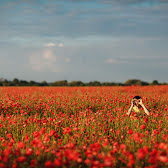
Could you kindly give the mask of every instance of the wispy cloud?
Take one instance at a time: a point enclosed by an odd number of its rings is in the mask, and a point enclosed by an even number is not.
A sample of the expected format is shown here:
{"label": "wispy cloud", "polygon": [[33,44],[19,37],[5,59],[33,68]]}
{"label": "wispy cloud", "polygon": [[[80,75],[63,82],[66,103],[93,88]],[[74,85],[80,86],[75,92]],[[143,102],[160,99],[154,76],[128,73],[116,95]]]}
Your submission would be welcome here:
{"label": "wispy cloud", "polygon": [[135,4],[140,5],[142,4],[146,6],[150,6],[157,5],[161,4],[168,3],[168,1],[166,0],[98,0],[98,2],[102,3],[115,4],[126,5]]}
{"label": "wispy cloud", "polygon": [[57,44],[51,42],[44,45],[46,47],[55,47],[56,45]]}
{"label": "wispy cloud", "polygon": [[129,63],[129,61],[117,59],[113,58],[110,58],[106,60],[105,63],[110,64],[124,64]]}
{"label": "wispy cloud", "polygon": [[56,57],[51,50],[44,50],[43,55],[42,57],[47,61],[52,62],[56,62]]}
{"label": "wispy cloud", "polygon": [[68,57],[66,59],[65,57],[65,62],[68,63],[72,60]]}
{"label": "wispy cloud", "polygon": [[43,46],[46,47],[57,47],[61,48],[64,47],[64,43],[58,43],[58,44],[51,42],[47,43]]}
{"label": "wispy cloud", "polygon": [[[167,16],[168,14],[168,5],[157,5],[157,3],[168,2],[167,0],[109,0],[93,0],[92,2],[84,0],[82,4],[78,3],[79,0],[73,1],[65,0],[60,1],[46,1],[45,4],[40,1],[36,2],[32,1],[22,1],[27,3],[26,10],[30,10],[29,14],[25,13],[25,5],[19,0],[19,6],[20,10],[16,10],[16,6],[10,6],[6,5],[1,7],[0,4],[1,25],[0,36],[5,39],[9,39],[9,37],[22,37],[25,39],[36,37],[41,39],[48,37],[56,37],[60,36],[69,37],[84,37],[92,35],[121,36],[125,35],[144,36],[156,36],[168,34]],[[142,6],[139,8],[135,8],[129,7],[125,4],[152,4],[154,2],[158,2],[155,4],[159,7],[153,11],[153,7],[147,8]],[[51,42],[45,45],[48,47],[52,47],[56,44]],[[42,10],[35,10],[39,5]],[[57,45],[62,46],[61,43]],[[51,13],[46,12],[50,11]],[[101,4],[104,3],[105,5]]]}
{"label": "wispy cloud", "polygon": [[113,64],[118,63],[118,60],[111,58],[110,58],[106,60],[106,64],[107,63]]}
{"label": "wispy cloud", "polygon": [[58,47],[62,48],[60,47],[64,47],[64,44],[63,43],[59,43],[58,46]]}
{"label": "wispy cloud", "polygon": [[53,54],[52,50],[46,49],[48,50],[45,50],[38,52],[32,54],[29,58],[29,62],[33,70],[43,72],[43,71],[56,72],[60,72],[61,70],[58,64],[57,63],[57,57]]}

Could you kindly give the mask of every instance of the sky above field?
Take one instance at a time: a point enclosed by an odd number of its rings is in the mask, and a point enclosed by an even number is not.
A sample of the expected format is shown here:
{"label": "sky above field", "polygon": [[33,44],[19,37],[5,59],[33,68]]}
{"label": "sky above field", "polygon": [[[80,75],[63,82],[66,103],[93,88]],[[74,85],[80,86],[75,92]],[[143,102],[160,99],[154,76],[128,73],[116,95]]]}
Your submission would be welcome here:
{"label": "sky above field", "polygon": [[155,79],[161,82],[168,82],[168,0],[10,0],[0,0],[0,76],[7,79],[20,78],[18,79],[40,81],[47,80],[48,82],[60,80],[80,80],[85,82],[94,80],[103,81],[123,82],[134,78],[144,80],[150,82]]}

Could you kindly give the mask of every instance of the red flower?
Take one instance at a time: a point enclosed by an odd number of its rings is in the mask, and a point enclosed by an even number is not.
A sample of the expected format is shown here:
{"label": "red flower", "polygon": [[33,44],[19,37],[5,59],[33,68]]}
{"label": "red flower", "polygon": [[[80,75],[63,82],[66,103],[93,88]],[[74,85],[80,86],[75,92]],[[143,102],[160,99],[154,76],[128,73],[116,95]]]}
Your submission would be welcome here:
{"label": "red flower", "polygon": [[16,161],[21,163],[26,161],[28,159],[24,156],[20,156],[20,157],[16,159]]}
{"label": "red flower", "polygon": [[126,145],[125,144],[121,144],[120,146],[120,150],[123,152],[127,151],[126,150]]}
{"label": "red flower", "polygon": [[40,133],[41,135],[45,133],[46,132],[46,128],[42,127],[44,128],[41,128]]}
{"label": "red flower", "polygon": [[31,167],[35,167],[36,163],[37,165],[37,160],[33,159],[32,161],[31,159],[30,166]]}
{"label": "red flower", "polygon": [[4,149],[3,153],[5,157],[9,157],[10,153],[11,155],[11,150],[7,148],[5,149]]}
{"label": "red flower", "polygon": [[26,146],[24,142],[19,142],[18,141],[17,146],[19,149],[25,148],[25,146]]}
{"label": "red flower", "polygon": [[32,147],[31,149],[30,147],[26,149],[26,155],[32,155],[33,153]]}
{"label": "red flower", "polygon": [[133,130],[130,129],[126,132],[131,135],[132,133],[133,135]]}
{"label": "red flower", "polygon": [[150,152],[150,156],[148,161],[149,163],[153,163],[153,164],[158,162],[157,157],[159,152],[155,149],[154,149]]}
{"label": "red flower", "polygon": [[12,137],[12,134],[7,134],[7,137],[10,138]]}
{"label": "red flower", "polygon": [[160,149],[167,150],[168,149],[168,145],[164,143],[160,143],[159,146]]}
{"label": "red flower", "polygon": [[29,141],[29,137],[27,133],[26,134],[24,138],[24,141],[27,141],[25,142]]}
{"label": "red flower", "polygon": [[146,155],[146,153],[144,149],[143,148],[139,148],[141,149],[138,149],[137,153],[137,157],[140,159],[144,159]]}
{"label": "red flower", "polygon": [[147,127],[145,125],[141,125],[140,127],[141,129],[145,129]]}
{"label": "red flower", "polygon": [[162,156],[162,155],[158,157],[158,161],[159,160],[164,163],[168,163],[168,157],[166,156]]}
{"label": "red flower", "polygon": [[144,122],[147,123],[148,121],[147,117],[146,119],[145,117]]}
{"label": "red flower", "polygon": [[48,135],[51,136],[52,136],[57,133],[56,132],[55,130],[51,130]]}
{"label": "red flower", "polygon": [[79,153],[77,151],[68,149],[67,150],[66,149],[64,155],[69,159],[67,160],[77,161],[79,158]]}
{"label": "red flower", "polygon": [[50,161],[46,161],[45,163],[45,167],[48,168],[54,168],[55,167],[53,163]]}
{"label": "red flower", "polygon": [[71,128],[69,127],[65,128],[63,128],[64,132],[63,130],[63,134],[70,134],[71,132]]}
{"label": "red flower", "polygon": [[128,152],[127,154],[128,156],[129,161],[128,159],[128,165],[127,163],[128,167],[132,167],[135,163],[135,160],[134,155]]}
{"label": "red flower", "polygon": [[4,163],[0,163],[0,168],[7,168],[7,167]]}
{"label": "red flower", "polygon": [[107,167],[112,167],[113,159],[112,157],[107,156],[105,157],[104,157],[103,161],[104,159],[104,166]]}
{"label": "red flower", "polygon": [[59,159],[55,159],[54,162],[55,165],[59,167],[63,166],[62,165],[62,161]]}
{"label": "red flower", "polygon": [[86,165],[89,165],[93,162],[89,159],[86,159],[85,162]]}

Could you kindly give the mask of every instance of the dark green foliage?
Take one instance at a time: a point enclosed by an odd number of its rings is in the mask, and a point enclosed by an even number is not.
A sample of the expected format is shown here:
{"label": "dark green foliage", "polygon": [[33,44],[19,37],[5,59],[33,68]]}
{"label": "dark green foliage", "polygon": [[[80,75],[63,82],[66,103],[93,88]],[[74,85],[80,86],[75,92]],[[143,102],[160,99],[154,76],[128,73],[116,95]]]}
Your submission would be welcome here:
{"label": "dark green foliage", "polygon": [[129,86],[132,85],[138,85],[142,86],[149,85],[149,83],[136,79],[129,79],[131,80],[127,80],[125,83],[125,85]]}
{"label": "dark green foliage", "polygon": [[47,81],[38,82],[31,80],[32,81],[20,80],[16,78],[15,77],[12,81],[2,78],[0,78],[0,86],[126,86],[137,85],[141,86],[154,85],[167,85],[168,83],[160,83],[156,80],[152,80],[154,81],[151,83],[147,83],[149,82],[142,81],[138,79],[130,79],[125,82],[126,83],[112,82],[107,82],[91,81],[87,83],[85,83],[81,81],[73,81],[69,82],[66,80],[62,80],[48,83]]}
{"label": "dark green foliage", "polygon": [[153,80],[152,85],[159,85],[159,82],[157,80]]}
{"label": "dark green foliage", "polygon": [[67,86],[68,84],[67,80],[62,80],[60,81],[56,81],[50,84],[52,86]]}

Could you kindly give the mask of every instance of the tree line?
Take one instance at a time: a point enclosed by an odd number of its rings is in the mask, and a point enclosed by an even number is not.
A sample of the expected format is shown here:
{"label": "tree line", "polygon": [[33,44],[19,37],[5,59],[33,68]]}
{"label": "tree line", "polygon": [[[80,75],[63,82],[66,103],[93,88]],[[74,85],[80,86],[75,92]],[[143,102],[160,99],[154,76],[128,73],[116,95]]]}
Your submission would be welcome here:
{"label": "tree line", "polygon": [[41,81],[43,82],[38,82],[31,80],[32,81],[20,80],[16,78],[12,79],[14,80],[9,80],[1,78],[0,79],[0,86],[126,86],[137,85],[141,86],[154,85],[167,85],[168,83],[160,83],[156,80],[154,80],[150,83],[137,79],[130,79],[123,83],[117,82],[108,82],[90,81],[90,82],[74,81],[69,82],[66,80],[62,80],[53,82]]}

